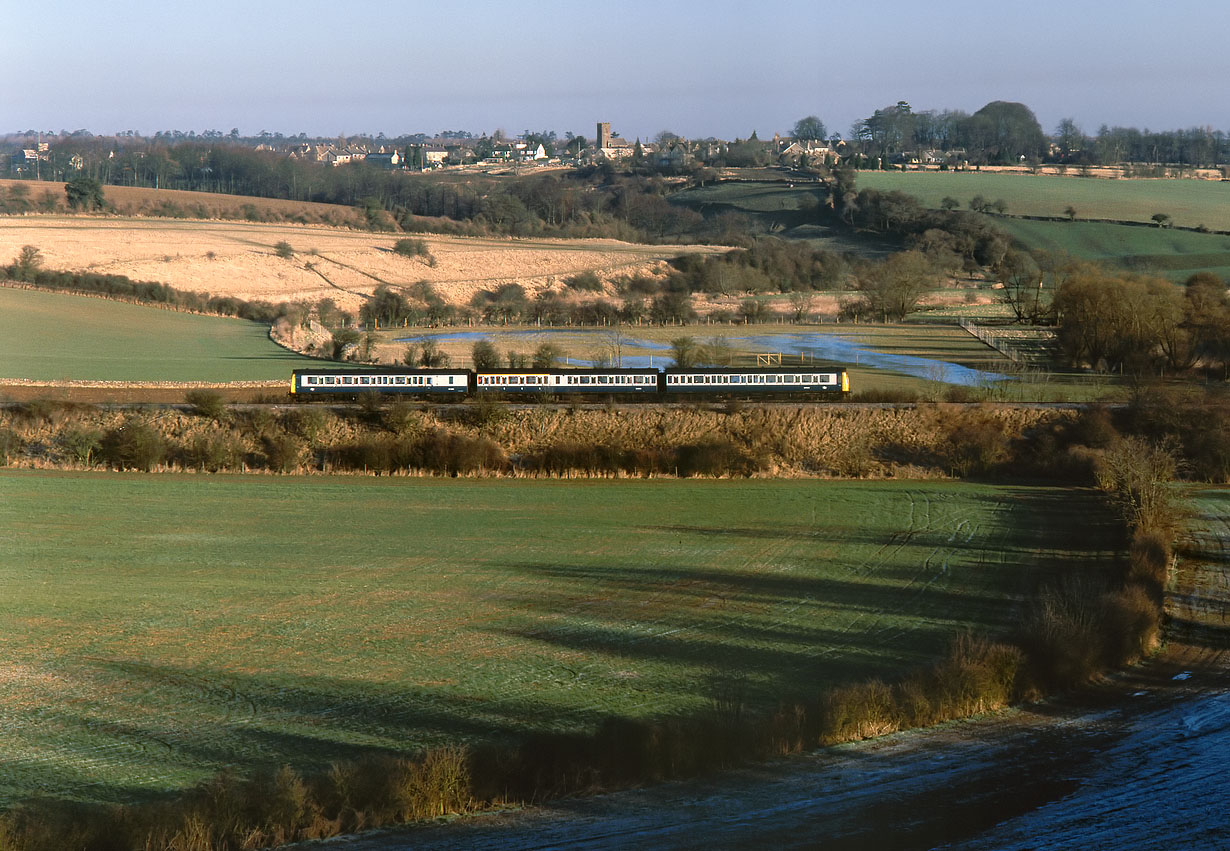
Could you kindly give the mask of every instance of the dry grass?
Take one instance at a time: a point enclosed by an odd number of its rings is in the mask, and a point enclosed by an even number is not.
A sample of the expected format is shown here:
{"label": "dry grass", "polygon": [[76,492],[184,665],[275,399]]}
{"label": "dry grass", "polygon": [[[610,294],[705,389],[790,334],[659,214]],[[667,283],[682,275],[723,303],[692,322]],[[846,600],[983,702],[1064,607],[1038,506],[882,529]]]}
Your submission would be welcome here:
{"label": "dry grass", "polygon": [[[716,253],[726,249],[700,246],[646,246],[604,239],[548,239],[468,238],[427,235],[424,239],[436,265],[392,253],[397,236],[316,225],[74,216],[25,216],[0,218],[0,262],[10,262],[26,244],[40,248],[46,268],[124,275],[136,280],[162,282],[178,289],[269,301],[334,299],[342,308],[355,309],[379,285],[406,286],[428,280],[446,300],[462,304],[478,292],[517,282],[531,295],[545,289],[562,287],[563,278],[591,270],[602,278],[658,272],[666,259],[692,252]],[[279,257],[275,247],[285,241],[295,253],[291,258]]]}
{"label": "dry grass", "polygon": [[[118,215],[129,216],[157,215],[157,211],[169,204],[193,212],[203,211],[207,218],[240,219],[251,213],[263,220],[318,221],[332,221],[341,224],[360,226],[366,221],[364,214],[353,208],[333,204],[178,190],[106,185],[103,190],[106,200]],[[57,199],[62,209],[65,205],[65,183],[56,181],[32,182],[28,180],[0,179],[0,191],[6,191],[15,184],[29,188],[31,201],[36,201],[47,192]]]}

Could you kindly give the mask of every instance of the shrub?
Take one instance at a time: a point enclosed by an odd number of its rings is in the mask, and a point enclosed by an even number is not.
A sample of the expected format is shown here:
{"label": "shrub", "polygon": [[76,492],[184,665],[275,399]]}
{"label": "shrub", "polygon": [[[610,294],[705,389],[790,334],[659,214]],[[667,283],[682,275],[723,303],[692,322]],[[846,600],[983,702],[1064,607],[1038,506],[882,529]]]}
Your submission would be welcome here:
{"label": "shrub", "polygon": [[952,473],[959,476],[964,476],[988,473],[1009,457],[1009,440],[1004,422],[987,411],[961,411],[943,418],[941,424],[946,435],[943,443],[945,459]]}
{"label": "shrub", "polygon": [[21,450],[23,443],[14,430],[5,428],[0,430],[0,464],[6,465],[10,463],[14,455]]}
{"label": "shrub", "polygon": [[1135,528],[1161,531],[1170,536],[1177,528],[1182,518],[1181,504],[1171,485],[1177,471],[1177,461],[1169,446],[1154,444],[1141,438],[1127,437],[1119,440],[1104,452],[1100,459],[1096,472],[1099,486],[1110,493],[1127,522]]}
{"label": "shrub", "polygon": [[368,472],[391,472],[395,467],[393,459],[393,442],[388,438],[383,436],[367,437],[341,447],[332,453],[334,463],[343,468]]}
{"label": "shrub", "polygon": [[507,466],[507,459],[502,448],[489,438],[481,437],[474,438],[441,430],[435,430],[425,435],[414,447],[410,464],[417,469],[454,476],[484,470],[498,470]]}
{"label": "shrub", "polygon": [[471,359],[475,370],[489,370],[498,368],[500,364],[500,356],[498,350],[489,340],[481,339],[474,343],[471,350]]}
{"label": "shrub", "polygon": [[197,435],[183,451],[183,461],[185,466],[206,472],[216,472],[237,467],[241,453],[239,448],[229,436],[216,434]]}
{"label": "shrub", "polygon": [[13,413],[16,418],[31,422],[51,422],[65,405],[49,399],[40,398],[20,403],[14,407]]}
{"label": "shrub", "polygon": [[301,438],[310,446],[315,446],[325,435],[334,419],[333,415],[327,411],[319,408],[312,407],[288,411],[284,419],[284,427],[290,432]]}
{"label": "shrub", "polygon": [[885,735],[899,729],[898,708],[895,704],[890,687],[881,680],[872,680],[868,682],[832,689],[821,698],[819,744],[827,745]]}
{"label": "shrub", "polygon": [[466,751],[456,747],[429,750],[421,760],[397,760],[391,781],[393,796],[400,820],[406,821],[433,818],[467,809],[471,803],[469,768]]}
{"label": "shrub", "polygon": [[272,435],[267,435],[262,438],[262,446],[268,467],[275,472],[288,473],[299,467],[302,461],[304,447],[298,438],[290,434],[280,433]]}
{"label": "shrub", "polygon": [[1152,590],[1159,602],[1164,590],[1172,555],[1169,537],[1163,531],[1155,529],[1138,529],[1134,532],[1129,548],[1129,581],[1140,583]]}
{"label": "shrub", "polygon": [[164,437],[149,424],[139,419],[131,418],[120,425],[106,432],[101,441],[101,457],[112,467],[122,470],[131,469],[147,472],[165,461],[167,449]]}
{"label": "shrub", "polygon": [[221,420],[225,415],[227,410],[225,399],[218,391],[207,389],[193,389],[186,392],[185,401],[195,415],[209,418],[215,420]]}
{"label": "shrub", "polygon": [[74,463],[87,467],[92,465],[98,452],[101,448],[102,433],[94,428],[69,428],[61,434],[59,440],[62,451],[67,459]]}
{"label": "shrub", "polygon": [[284,259],[290,259],[294,257],[294,250],[288,242],[280,241],[274,245],[274,251],[277,256]]}
{"label": "shrub", "polygon": [[421,345],[419,358],[421,365],[425,368],[444,368],[450,365],[451,359],[449,355],[440,349],[438,344],[435,340],[427,339]]}
{"label": "shrub", "polygon": [[431,253],[425,240],[416,238],[404,238],[396,241],[392,251],[397,255],[409,258],[423,258],[429,266],[435,266],[436,261]]}
{"label": "shrub", "polygon": [[604,288],[601,280],[595,272],[591,271],[586,271],[581,273],[565,278],[563,282],[567,287],[573,290],[583,292],[601,292]]}
{"label": "shrub", "polygon": [[1100,603],[1105,587],[1086,576],[1043,590],[1026,619],[1022,644],[1029,653],[1039,679],[1053,687],[1066,688],[1085,683],[1100,670],[1104,659],[1105,612]]}
{"label": "shrub", "polygon": [[680,446],[676,451],[676,467],[680,476],[687,477],[698,475],[718,476],[723,475],[750,475],[762,468],[762,464],[727,440],[716,439]]}
{"label": "shrub", "polygon": [[509,416],[508,404],[496,394],[487,393],[478,395],[466,406],[463,418],[466,423],[480,429],[488,429],[506,420]]}
{"label": "shrub", "polygon": [[400,399],[393,402],[383,413],[382,424],[386,429],[394,434],[399,435],[416,430],[421,424],[422,418],[413,405],[406,401]]}
{"label": "shrub", "polygon": [[1118,591],[1106,594],[1102,601],[1105,611],[1105,622],[1104,663],[1109,667],[1119,667],[1139,660],[1157,648],[1160,642],[1161,624],[1161,612],[1158,600],[1144,584],[1130,583]]}

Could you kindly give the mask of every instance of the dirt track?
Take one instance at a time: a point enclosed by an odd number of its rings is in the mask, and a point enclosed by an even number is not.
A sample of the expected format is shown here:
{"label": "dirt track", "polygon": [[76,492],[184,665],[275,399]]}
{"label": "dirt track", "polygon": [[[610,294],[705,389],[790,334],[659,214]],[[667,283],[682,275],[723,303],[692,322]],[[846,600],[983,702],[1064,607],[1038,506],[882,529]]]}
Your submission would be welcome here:
{"label": "dirt track", "polygon": [[703,780],[560,802],[542,808],[462,819],[446,824],[328,843],[328,847],[359,851],[406,849],[676,848],[701,849],[738,847],[851,849],[1230,848],[1230,830],[1224,804],[1230,797],[1230,775],[1224,762],[1230,751],[1230,590],[1226,543],[1227,517],[1205,517],[1204,562],[1184,565],[1171,598],[1172,642],[1161,656],[1078,696],[1008,714],[846,746]]}

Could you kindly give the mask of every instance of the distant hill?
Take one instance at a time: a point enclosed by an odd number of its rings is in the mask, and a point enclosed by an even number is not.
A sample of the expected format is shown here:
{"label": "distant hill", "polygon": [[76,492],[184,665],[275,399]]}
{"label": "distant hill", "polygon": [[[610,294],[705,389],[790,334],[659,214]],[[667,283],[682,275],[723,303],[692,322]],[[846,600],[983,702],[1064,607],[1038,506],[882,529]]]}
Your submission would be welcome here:
{"label": "distant hill", "polygon": [[[125,216],[151,216],[173,218],[224,219],[361,227],[365,225],[365,215],[354,208],[340,205],[177,190],[107,185],[103,189],[106,201],[117,214]],[[63,212],[65,207],[65,182],[37,181],[0,179],[0,193],[9,197],[14,186],[24,186],[28,192],[28,200],[35,207],[48,192],[57,202],[57,212]]]}

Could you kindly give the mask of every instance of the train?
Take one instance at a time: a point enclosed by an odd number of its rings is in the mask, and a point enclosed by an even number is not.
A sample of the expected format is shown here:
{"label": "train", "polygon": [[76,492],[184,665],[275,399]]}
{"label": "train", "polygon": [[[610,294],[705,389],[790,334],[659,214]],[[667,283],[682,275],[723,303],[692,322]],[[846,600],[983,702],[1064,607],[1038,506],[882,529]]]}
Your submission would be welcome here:
{"label": "train", "polygon": [[289,392],[297,396],[329,396],[372,392],[402,397],[451,397],[518,396],[522,397],[603,396],[660,398],[706,396],[761,398],[800,396],[843,396],[851,390],[847,371],[842,368],[803,365],[795,367],[579,368],[476,369],[378,367],[294,369]]}

